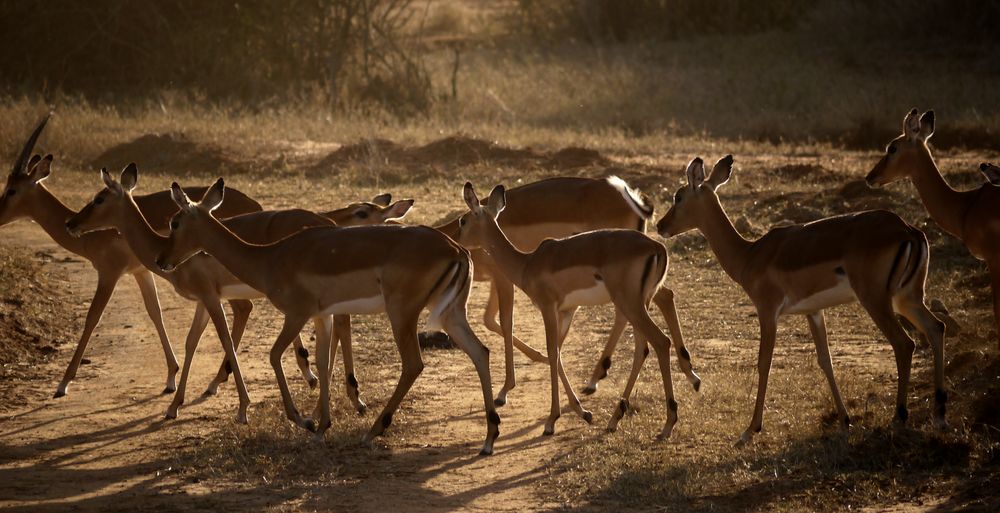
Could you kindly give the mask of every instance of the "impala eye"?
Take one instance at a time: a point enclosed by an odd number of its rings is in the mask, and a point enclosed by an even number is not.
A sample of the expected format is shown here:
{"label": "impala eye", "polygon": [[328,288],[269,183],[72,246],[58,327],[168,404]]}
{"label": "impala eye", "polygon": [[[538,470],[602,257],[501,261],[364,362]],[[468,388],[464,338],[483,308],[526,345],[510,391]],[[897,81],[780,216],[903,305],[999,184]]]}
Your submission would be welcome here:
{"label": "impala eye", "polygon": [[6,196],[13,196],[16,194],[16,190],[12,189],[10,189],[6,192]]}
{"label": "impala eye", "polygon": [[177,230],[179,227],[179,222],[177,219],[173,219],[172,221],[171,219],[170,226],[171,230]]}
{"label": "impala eye", "polygon": [[890,145],[887,149],[887,153],[890,154],[894,154],[897,150],[896,146],[894,145]]}
{"label": "impala eye", "polygon": [[356,217],[357,217],[361,219],[367,219],[369,216],[368,212],[363,210],[360,210],[355,213]]}
{"label": "impala eye", "polygon": [[466,218],[464,216],[459,219],[459,227],[463,227],[464,226],[466,222]]}
{"label": "impala eye", "polygon": [[97,205],[99,205],[103,203],[104,202],[104,198],[102,197],[96,197],[94,200],[94,204]]}

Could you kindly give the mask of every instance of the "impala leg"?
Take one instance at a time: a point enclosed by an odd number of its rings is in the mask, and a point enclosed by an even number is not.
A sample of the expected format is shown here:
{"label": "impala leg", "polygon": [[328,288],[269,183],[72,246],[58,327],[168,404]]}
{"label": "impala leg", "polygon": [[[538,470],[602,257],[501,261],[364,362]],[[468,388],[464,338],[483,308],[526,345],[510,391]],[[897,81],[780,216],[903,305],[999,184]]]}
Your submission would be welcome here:
{"label": "impala leg", "polygon": [[[510,309],[502,310],[500,304],[500,300],[497,286],[494,281],[490,281],[490,295],[484,313],[483,321],[486,328],[495,333],[503,337],[505,333],[511,333],[512,344],[532,361],[540,363],[548,363],[548,358],[524,342],[512,332],[512,327],[506,331],[497,320],[497,316],[499,312],[512,312],[513,304],[513,287],[511,283],[510,292]],[[501,314],[501,318],[507,314]]]}
{"label": "impala leg", "polygon": [[949,398],[944,385],[944,344],[945,324],[938,319],[924,304],[921,297],[914,300],[905,300],[901,302],[899,311],[905,317],[924,334],[925,339],[929,341],[933,351],[934,361],[935,401],[935,408],[933,416],[934,422],[939,428],[946,428],[948,424],[946,420],[946,404]]}
{"label": "impala leg", "polygon": [[896,421],[900,424],[905,424],[908,418],[907,401],[908,387],[912,362],[912,356],[915,346],[913,341],[902,327],[897,318],[894,310],[885,299],[866,300],[865,298],[859,298],[863,307],[867,310],[877,326],[887,338],[893,349],[897,367],[898,378],[896,404]]}
{"label": "impala leg", "polygon": [[494,402],[496,406],[506,405],[508,392],[516,386],[513,352],[513,342],[512,323],[514,290],[511,282],[503,278],[494,278],[493,287],[497,292],[500,311],[500,319],[504,341],[505,377],[505,381]]}
{"label": "impala leg", "polygon": [[152,274],[147,269],[133,274],[141,293],[146,311],[155,328],[163,350],[167,365],[167,377],[163,394],[175,392],[176,388],[175,378],[179,368],[174,352],[164,326],[155,282]]}
{"label": "impala leg", "polygon": [[613,353],[623,333],[627,323],[627,319],[616,307],[614,323],[600,358],[597,363],[587,384],[582,390],[583,394],[590,395],[596,392],[598,388],[598,382],[608,376],[608,370],[611,366]]}
{"label": "impala leg", "polygon": [[758,386],[753,415],[749,426],[737,442],[737,446],[741,446],[751,442],[754,435],[762,430],[763,411],[768,379],[773,355],[776,336],[777,322],[777,314],[758,310],[758,316],[760,325],[761,343],[759,350],[757,367],[758,373]]}
{"label": "impala leg", "polygon": [[317,434],[320,439],[331,424],[329,397],[330,391],[332,351],[336,348],[331,346],[333,333],[333,320],[328,316],[321,316],[313,319],[316,335],[316,354],[317,372],[319,373],[320,391],[318,403],[318,408],[320,413],[317,428]]}
{"label": "impala leg", "polygon": [[664,390],[667,412],[667,417],[663,428],[657,438],[668,439],[678,419],[678,407],[673,390],[669,356],[671,341],[651,319],[645,306],[640,304],[635,308],[623,308],[637,335],[637,339],[645,339],[652,346],[656,353]]}
{"label": "impala leg", "polygon": [[[229,301],[233,312],[233,317],[232,338],[234,342],[234,348],[238,348],[246,327],[250,314],[253,309],[253,303],[248,300],[238,300],[234,299]],[[211,396],[216,394],[219,385],[227,380],[231,370],[231,366],[226,358],[224,357],[216,376],[210,383],[204,392],[202,396]]]}
{"label": "impala leg", "polygon": [[250,401],[235,350],[235,344],[230,334],[228,322],[221,302],[214,301],[210,304],[206,304],[206,308],[220,338],[228,360],[231,365],[235,384],[238,392],[240,403],[236,419],[237,423],[244,424],[248,423],[247,412]]}
{"label": "impala leg", "polygon": [[443,323],[447,332],[460,348],[468,354],[475,367],[481,383],[487,420],[487,436],[479,455],[489,455],[493,453],[494,443],[499,435],[499,429],[500,419],[493,403],[493,396],[489,363],[489,349],[482,344],[469,325],[463,305],[462,309],[454,309],[444,316]]}
{"label": "impala leg", "polygon": [[318,383],[318,379],[311,369],[309,363],[309,351],[305,348],[300,335],[297,335],[292,342],[293,350],[295,355],[296,363],[303,377],[306,381],[310,388],[315,388]]}
{"label": "impala leg", "polygon": [[[559,365],[559,372],[560,379],[564,388],[571,407],[586,423],[591,424],[593,419],[592,412],[585,410],[582,406],[581,402],[573,388],[570,384],[563,365]],[[559,312],[559,343],[560,355],[563,343],[564,343],[577,309],[576,307]]]}
{"label": "impala leg", "polygon": [[988,265],[991,277],[991,287],[993,298],[993,304],[998,342],[998,347],[1000,347],[1000,261],[994,261]]}
{"label": "impala leg", "polygon": [[181,374],[180,383],[172,401],[165,414],[165,418],[176,418],[178,409],[184,402],[186,387],[189,375],[191,365],[201,337],[209,321],[209,317],[206,308],[201,302],[197,302],[195,314],[185,342],[185,354],[183,368]]}
{"label": "impala leg", "polygon": [[619,401],[618,407],[614,411],[607,427],[608,432],[615,432],[618,424],[621,419],[628,411],[630,406],[629,402],[633,389],[649,351],[647,342],[640,336],[635,338],[633,362],[627,383]]}
{"label": "impala leg", "polygon": [[270,362],[275,373],[287,418],[299,426],[312,431],[316,430],[314,420],[307,418],[303,418],[296,408],[283,371],[281,359],[284,352],[293,339],[298,336],[307,319],[293,316],[286,315],[282,328],[275,342],[270,351]]}
{"label": "impala leg", "polygon": [[87,313],[84,328],[73,356],[55,393],[53,398],[58,398],[66,395],[69,384],[75,377],[87,346],[94,330],[99,323],[103,313],[112,295],[120,275],[98,274],[98,285]]}
{"label": "impala leg", "polygon": [[845,406],[838,386],[836,382],[828,343],[824,312],[821,310],[812,314],[806,315],[811,333],[814,340],[817,351],[817,357],[818,363],[828,381],[837,411],[845,429],[850,426],[850,420],[849,415]]}
{"label": "impala leg", "polygon": [[402,400],[424,368],[417,336],[417,324],[419,312],[407,312],[406,306],[400,305],[393,306],[387,305],[387,311],[392,312],[396,311],[401,313],[394,315],[390,314],[390,320],[397,345],[401,357],[402,369],[400,378],[394,391],[383,410],[369,431],[362,439],[363,443],[368,444],[377,436],[383,433],[392,421],[392,417]]}
{"label": "impala leg", "polygon": [[685,346],[674,299],[674,292],[666,287],[661,287],[653,297],[653,301],[661,312],[667,323],[680,367],[696,392],[700,390],[701,379],[693,370],[690,353]]}
{"label": "impala leg", "polygon": [[[339,344],[342,349],[346,389],[347,395],[358,414],[362,415],[366,412],[367,406],[360,398],[359,385],[355,375],[353,354],[350,316],[346,315],[338,315],[334,317],[334,344]],[[337,353],[335,345],[332,350],[333,354]]]}
{"label": "impala leg", "polygon": [[550,414],[545,423],[543,435],[552,435],[555,431],[554,426],[560,415],[559,398],[559,385],[561,360],[559,348],[559,315],[554,305],[547,305],[541,308],[546,334],[546,343],[549,359],[551,390]]}

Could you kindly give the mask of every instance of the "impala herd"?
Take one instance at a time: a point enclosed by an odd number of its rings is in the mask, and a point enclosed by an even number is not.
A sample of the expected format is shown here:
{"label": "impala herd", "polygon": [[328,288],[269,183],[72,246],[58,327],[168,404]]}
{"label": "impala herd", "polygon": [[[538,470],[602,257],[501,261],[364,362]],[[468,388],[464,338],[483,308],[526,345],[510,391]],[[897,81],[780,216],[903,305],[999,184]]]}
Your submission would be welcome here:
{"label": "impala herd", "polygon": [[[363,440],[368,443],[390,426],[393,414],[423,369],[417,328],[421,314],[428,309],[427,328],[444,330],[473,361],[482,389],[488,431],[480,454],[492,454],[501,421],[495,407],[504,405],[515,384],[513,348],[550,367],[551,407],[543,434],[552,435],[560,412],[560,381],[573,411],[592,423],[563,368],[560,351],[579,306],[614,304],[616,316],[610,336],[583,393],[592,394],[611,366],[611,357],[627,323],[635,332],[634,358],[627,383],[607,427],[612,432],[629,408],[629,398],[651,345],[656,354],[665,395],[666,420],[659,437],[669,437],[678,417],[669,360],[672,345],[681,370],[697,392],[701,383],[685,347],[672,291],[663,285],[669,264],[666,246],[644,233],[654,211],[648,200],[620,179],[552,178],[508,190],[498,184],[482,201],[470,182],[463,187],[466,214],[435,228],[399,224],[414,201],[391,201],[389,194],[323,213],[301,210],[264,211],[257,202],[219,180],[209,188],[182,188],[175,182],[169,191],[133,196],[139,178],[136,164],[129,164],[117,179],[102,168],[103,187],[79,213],[64,205],[43,183],[51,172],[52,156],[31,155],[49,117],[38,124],[16,160],[0,199],[0,226],[21,218],[33,219],[62,247],[89,260],[98,273],[98,282],[77,347],[54,396],[66,395],[94,330],[122,274],[134,275],[168,363],[165,393],[175,393],[165,415],[173,419],[184,402],[187,381],[198,341],[211,320],[227,354],[205,394],[212,394],[232,373],[239,396],[237,422],[246,423],[250,399],[237,354],[255,298],[266,297],[284,316],[283,326],[269,354],[288,419],[321,437],[331,424],[329,404],[333,359],[342,348],[347,396],[360,414],[366,410],[353,369],[350,315],[386,313],[403,365],[396,388]],[[695,229],[703,234],[725,273],[744,289],[757,311],[760,333],[756,402],[750,423],[737,443],[747,444],[762,427],[764,402],[779,317],[805,315],[842,425],[851,423],[833,372],[823,310],[856,301],[866,310],[893,348],[897,369],[896,423],[906,423],[908,388],[914,343],[898,320],[905,317],[929,342],[933,352],[935,396],[933,423],[945,428],[944,325],[925,305],[924,292],[930,258],[926,235],[888,210],[847,214],[775,229],[754,241],[743,238],[730,221],[717,194],[734,172],[732,155],[721,158],[707,174],[702,158],[692,159],[686,169],[687,182],[674,193],[672,206],[655,226],[664,239]],[[865,179],[877,187],[905,177],[912,180],[931,217],[989,266],[998,327],[1000,314],[1000,167],[981,164],[988,183],[973,191],[955,191],[945,182],[926,145],[934,130],[934,113],[912,110],[904,119],[903,130]],[[179,384],[175,382],[178,365],[161,316],[153,274],[167,280],[181,296],[196,303]],[[466,305],[473,280],[492,282],[483,324],[504,338],[505,381],[494,396],[489,367],[489,352],[468,323]],[[544,355],[513,335],[514,287],[524,291],[543,316],[546,343]],[[311,417],[301,414],[290,394],[280,359],[290,343],[305,381],[321,390]],[[317,376],[313,374],[299,334],[310,320],[315,331]],[[666,318],[670,337],[649,316],[652,301]],[[222,302],[230,303],[234,316],[230,327]]]}

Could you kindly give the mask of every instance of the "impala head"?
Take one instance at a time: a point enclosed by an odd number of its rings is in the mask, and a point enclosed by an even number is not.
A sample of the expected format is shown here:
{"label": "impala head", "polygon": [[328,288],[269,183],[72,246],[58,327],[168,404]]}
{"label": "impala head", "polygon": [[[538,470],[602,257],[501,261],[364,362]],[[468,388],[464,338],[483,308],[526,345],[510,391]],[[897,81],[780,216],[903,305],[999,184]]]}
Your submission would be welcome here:
{"label": "impala head", "polygon": [[703,160],[699,157],[692,160],[686,167],[687,185],[682,186],[674,193],[674,203],[668,211],[656,224],[657,232],[663,237],[668,238],[702,226],[701,221],[706,218],[708,209],[720,203],[716,193],[717,189],[732,177],[734,160],[732,155],[727,155],[716,163],[710,175],[706,178]]}
{"label": "impala head", "polygon": [[79,237],[85,233],[107,229],[117,229],[123,216],[123,210],[131,199],[131,194],[137,183],[138,177],[138,171],[135,163],[130,163],[121,172],[120,181],[116,181],[105,168],[101,168],[101,178],[106,187],[98,192],[90,202],[76,214],[68,219],[66,223],[67,229],[72,236]]}
{"label": "impala head", "polygon": [[1000,185],[1000,166],[997,166],[991,163],[982,163],[980,166],[980,170],[991,184],[996,185]]}
{"label": "impala head", "polygon": [[886,153],[869,173],[865,179],[870,186],[882,186],[908,176],[923,163],[930,160],[930,152],[926,142],[934,133],[935,117],[933,110],[929,110],[920,116],[918,110],[914,108],[905,117],[903,121],[903,133],[888,143],[886,147]]}
{"label": "impala head", "polygon": [[219,178],[206,192],[200,202],[191,201],[181,187],[175,181],[171,187],[171,197],[180,209],[170,221],[170,236],[165,248],[156,260],[156,264],[161,270],[169,272],[199,252],[203,250],[200,233],[206,223],[213,220],[212,212],[223,203],[225,186],[223,178]]}
{"label": "impala head", "polygon": [[391,194],[385,193],[377,196],[370,202],[358,202],[330,212],[324,215],[340,226],[355,226],[380,224],[390,221],[401,219],[406,215],[415,202],[411,199],[400,200],[391,204]]}
{"label": "impala head", "polygon": [[482,248],[485,243],[485,233],[488,228],[499,230],[496,219],[506,206],[506,196],[504,186],[498,184],[491,192],[488,200],[484,206],[477,196],[471,183],[467,182],[464,187],[463,197],[470,211],[462,215],[458,221],[458,232],[456,241],[468,249]]}
{"label": "impala head", "polygon": [[22,149],[9,174],[5,185],[0,194],[0,226],[23,217],[27,217],[29,209],[33,203],[33,197],[39,189],[45,189],[41,182],[49,176],[52,159],[52,155],[41,158],[37,155],[32,156],[33,149],[50,116],[46,115],[39,123]]}

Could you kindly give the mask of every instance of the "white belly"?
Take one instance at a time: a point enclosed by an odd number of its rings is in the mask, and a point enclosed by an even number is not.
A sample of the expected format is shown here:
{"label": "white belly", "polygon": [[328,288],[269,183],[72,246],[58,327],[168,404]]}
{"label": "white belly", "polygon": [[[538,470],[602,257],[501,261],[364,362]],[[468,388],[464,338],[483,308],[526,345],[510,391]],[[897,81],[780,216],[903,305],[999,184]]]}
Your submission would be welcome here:
{"label": "white belly", "polygon": [[378,295],[373,297],[363,298],[357,298],[327,305],[319,315],[360,314],[371,314],[385,312],[385,305],[383,295]]}
{"label": "white belly", "polygon": [[606,304],[612,301],[604,282],[597,282],[594,286],[584,289],[577,289],[567,294],[563,300],[560,306],[564,308],[575,306],[589,306]]}
{"label": "white belly", "polygon": [[264,294],[246,284],[234,284],[221,287],[220,294],[223,299],[254,299],[264,297]]}
{"label": "white belly", "polygon": [[792,303],[786,297],[786,303],[784,308],[782,308],[782,314],[799,314],[812,313],[830,307],[853,302],[857,300],[856,296],[846,277],[841,277],[838,281],[836,286],[826,289],[804,298],[799,299]]}

